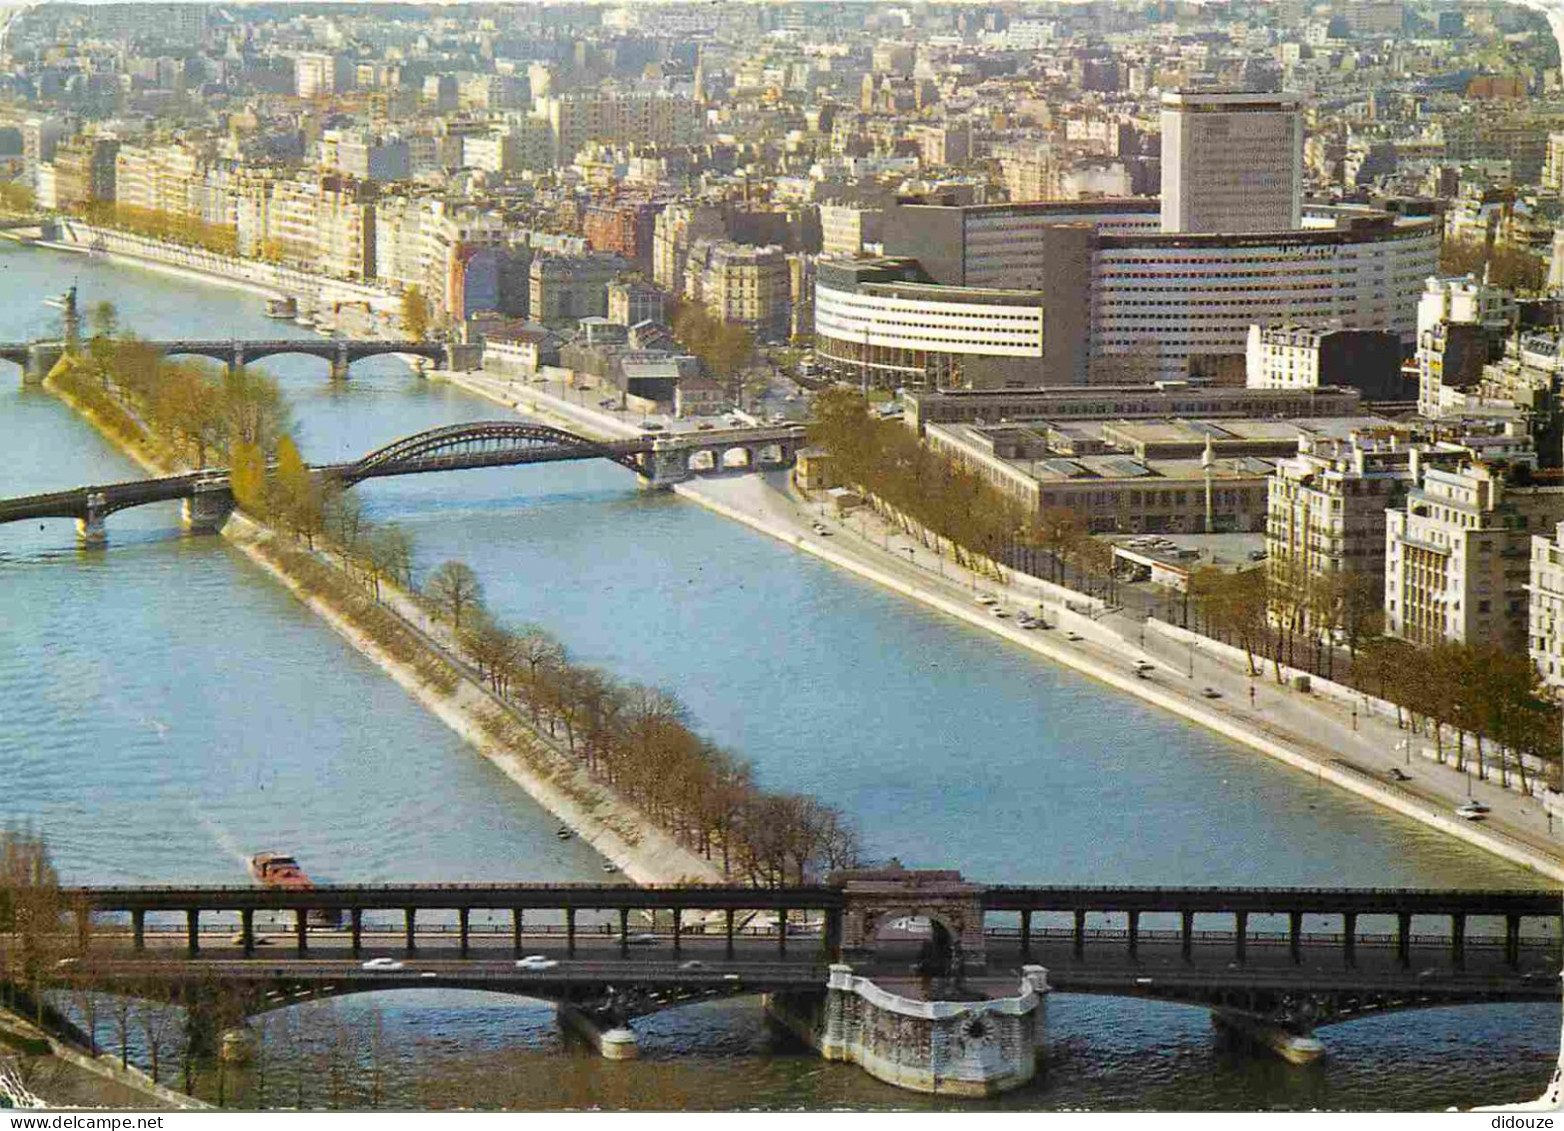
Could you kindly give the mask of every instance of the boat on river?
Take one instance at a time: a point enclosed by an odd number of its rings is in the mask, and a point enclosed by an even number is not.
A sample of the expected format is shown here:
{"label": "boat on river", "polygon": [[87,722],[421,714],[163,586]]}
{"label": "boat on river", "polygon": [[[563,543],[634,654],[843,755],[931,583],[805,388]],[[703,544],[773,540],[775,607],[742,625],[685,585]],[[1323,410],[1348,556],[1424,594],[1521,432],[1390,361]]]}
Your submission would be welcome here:
{"label": "boat on river", "polygon": [[266,300],[265,309],[265,315],[269,318],[283,320],[292,320],[298,315],[297,304],[293,297],[270,298]]}
{"label": "boat on river", "polygon": [[[311,890],[316,886],[293,856],[274,852],[260,852],[249,857],[248,866],[250,874],[262,887],[288,891]],[[340,925],[340,911],[332,909],[310,909],[307,913],[307,920],[311,925],[335,928]]]}

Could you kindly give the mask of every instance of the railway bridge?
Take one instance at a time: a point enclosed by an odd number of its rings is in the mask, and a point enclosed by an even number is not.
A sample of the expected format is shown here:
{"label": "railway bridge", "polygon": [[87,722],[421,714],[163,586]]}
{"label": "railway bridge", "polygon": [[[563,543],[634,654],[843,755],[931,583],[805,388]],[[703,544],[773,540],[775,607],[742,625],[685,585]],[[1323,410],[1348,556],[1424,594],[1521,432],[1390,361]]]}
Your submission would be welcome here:
{"label": "railway bridge", "polygon": [[[507,419],[450,426],[427,431],[396,441],[354,462],[320,465],[312,469],[323,481],[349,487],[371,479],[457,470],[604,458],[634,472],[649,487],[667,487],[693,476],[750,471],[790,466],[806,441],[806,429],[794,425],[645,436],[626,440],[598,441],[545,425]],[[187,524],[200,530],[219,527],[234,507],[228,470],[212,468],[176,475],[93,486],[0,500],[0,524],[48,518],[75,518],[83,541],[96,544],[106,539],[105,519],[115,511],[160,502],[183,500]]]}
{"label": "railway bridge", "polygon": [[251,887],[77,888],[63,893],[77,916],[82,956],[73,973],[128,988],[154,986],[196,1004],[222,989],[250,1015],[316,998],[396,988],[464,987],[545,999],[610,1055],[633,1054],[633,1018],[710,997],[764,993],[771,1014],[828,1057],[853,1061],[894,1084],[957,1094],[984,1094],[1019,1085],[1034,1072],[1042,1001],[1049,991],[1155,998],[1207,1007],[1221,1023],[1295,1060],[1320,1054],[1313,1031],[1353,1017],[1453,1004],[1559,1000],[1561,902],[1554,892],[1381,889],[1033,887],[981,885],[952,872],[891,868],[840,872],[821,884],[770,889],[724,885],[526,884],[328,885],[300,892]]}

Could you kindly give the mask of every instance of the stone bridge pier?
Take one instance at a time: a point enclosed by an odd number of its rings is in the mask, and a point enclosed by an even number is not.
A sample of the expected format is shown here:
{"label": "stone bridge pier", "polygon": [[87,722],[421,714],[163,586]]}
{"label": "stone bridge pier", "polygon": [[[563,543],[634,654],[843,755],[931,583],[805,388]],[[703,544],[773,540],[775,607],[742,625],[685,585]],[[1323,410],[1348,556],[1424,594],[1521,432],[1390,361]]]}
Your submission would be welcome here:
{"label": "stone bridge pier", "polygon": [[39,342],[27,345],[22,366],[23,380],[24,385],[41,385],[65,354],[64,342]]}
{"label": "stone bridge pier", "polygon": [[101,546],[107,543],[106,518],[107,505],[105,497],[100,491],[87,494],[85,515],[77,519],[77,532],[79,541],[86,546]]}
{"label": "stone bridge pier", "polygon": [[191,496],[182,502],[182,522],[188,530],[200,532],[214,532],[220,530],[235,508],[235,501],[226,479],[195,483]]}

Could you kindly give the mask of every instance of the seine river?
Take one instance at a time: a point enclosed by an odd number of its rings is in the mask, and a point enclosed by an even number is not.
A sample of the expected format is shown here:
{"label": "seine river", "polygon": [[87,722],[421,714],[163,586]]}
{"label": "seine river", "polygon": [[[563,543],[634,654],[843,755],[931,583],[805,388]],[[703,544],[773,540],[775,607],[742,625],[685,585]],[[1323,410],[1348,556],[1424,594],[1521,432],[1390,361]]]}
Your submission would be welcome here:
{"label": "seine river", "polygon": [[[826,796],[858,822],[870,857],[950,868],[990,882],[1407,886],[1538,886],[1535,876],[1456,844],[858,580],[673,496],[643,493],[628,472],[604,463],[463,472],[361,486],[369,512],[413,531],[422,568],[459,557],[478,570],[497,616],[547,626],[581,659],[677,692],[703,732],[751,758],[764,784]],[[81,551],[66,521],[0,529],[0,818],[44,830],[68,882],[245,882],[244,858],[267,847],[293,851],[320,880],[599,880],[600,860],[576,840],[558,841],[553,820],[220,538],[183,536],[173,505],[112,515],[107,551]],[[1520,1098],[1541,1091],[1558,1050],[1559,1012],[1548,1007],[1464,1007],[1396,1014],[1322,1030],[1332,1055],[1307,1070],[1221,1047],[1201,1009],[1057,994],[1048,1001],[1046,1068],[1031,1087],[997,1101],[1003,1108],[1432,1108]],[[771,1035],[755,999],[694,1007],[641,1021],[643,1061],[611,1064],[561,1044],[548,1005],[485,995],[413,991],[308,1008],[351,1019],[374,1007],[399,1045],[391,1092],[403,1104],[551,1107],[930,1107],[929,1100],[876,1083],[853,1067],[826,1064]],[[271,336],[309,332],[263,318],[258,296],[100,261],[0,244],[0,338],[43,335],[57,313],[40,302],[77,280],[84,304],[112,299],[124,325],[148,336]],[[288,388],[307,459],[343,460],[429,426],[500,416],[499,407],[417,377],[393,358],[364,362],[333,389],[323,360],[282,356],[266,363]],[[0,371],[0,495],[135,477],[140,472],[60,403]]]}

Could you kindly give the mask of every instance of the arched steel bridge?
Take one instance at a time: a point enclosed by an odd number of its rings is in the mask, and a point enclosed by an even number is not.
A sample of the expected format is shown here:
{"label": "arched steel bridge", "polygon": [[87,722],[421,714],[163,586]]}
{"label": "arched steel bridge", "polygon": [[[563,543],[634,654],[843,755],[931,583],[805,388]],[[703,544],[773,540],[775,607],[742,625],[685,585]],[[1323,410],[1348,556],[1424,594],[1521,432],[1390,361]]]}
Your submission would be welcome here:
{"label": "arched steel bridge", "polygon": [[[323,478],[349,487],[369,479],[434,472],[603,458],[626,468],[654,486],[668,485],[701,472],[692,465],[697,454],[708,453],[714,471],[789,465],[806,438],[805,430],[798,426],[724,430],[598,442],[558,428],[521,421],[490,421],[441,427],[402,439],[352,462],[317,466],[313,469]],[[0,524],[46,518],[72,518],[82,522],[100,522],[108,515],[127,508],[206,495],[228,498],[229,476],[227,469],[207,469],[178,475],[84,487],[69,490],[0,500]],[[741,463],[724,462],[725,454],[742,451]]]}

